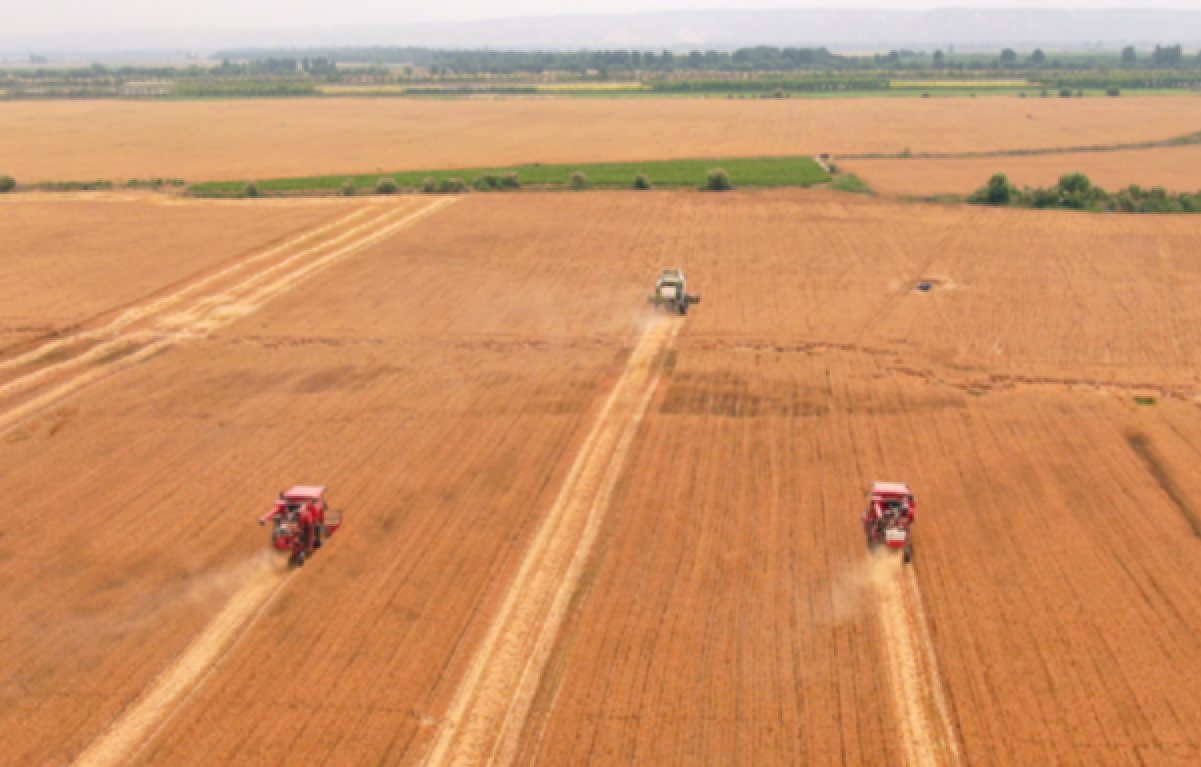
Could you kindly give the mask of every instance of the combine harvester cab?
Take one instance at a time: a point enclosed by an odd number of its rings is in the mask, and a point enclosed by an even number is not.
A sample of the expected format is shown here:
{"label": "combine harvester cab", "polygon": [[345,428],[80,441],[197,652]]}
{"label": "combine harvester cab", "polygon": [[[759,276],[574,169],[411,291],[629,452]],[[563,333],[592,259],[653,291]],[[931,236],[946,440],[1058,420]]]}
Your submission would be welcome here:
{"label": "combine harvester cab", "polygon": [[658,279],[653,295],[648,297],[648,302],[658,309],[665,309],[686,315],[690,305],[700,303],[701,298],[700,294],[688,294],[686,287],[686,277],[680,269],[669,269],[664,271]]}
{"label": "combine harvester cab", "polygon": [[329,509],[325,498],[326,488],[322,486],[296,486],[281,494],[272,511],[260,518],[260,525],[271,524],[271,545],[275,550],[290,553],[289,563],[294,566],[302,566],[341,526],[343,514]]}
{"label": "combine harvester cab", "polygon": [[902,553],[904,563],[911,563],[913,559],[912,527],[915,519],[916,507],[916,498],[906,483],[892,482],[874,482],[868,494],[868,506],[863,515],[864,530],[869,548],[874,551],[882,549]]}

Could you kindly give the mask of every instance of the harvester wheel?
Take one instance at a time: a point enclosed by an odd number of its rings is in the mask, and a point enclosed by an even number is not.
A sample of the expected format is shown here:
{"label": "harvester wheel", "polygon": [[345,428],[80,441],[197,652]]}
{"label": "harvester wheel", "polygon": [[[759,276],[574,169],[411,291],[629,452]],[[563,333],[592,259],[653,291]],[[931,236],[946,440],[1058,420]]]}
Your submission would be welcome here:
{"label": "harvester wheel", "polygon": [[680,316],[686,316],[688,309],[688,305],[685,303],[680,305],[679,311]]}
{"label": "harvester wheel", "polygon": [[914,555],[912,543],[910,543],[905,547],[904,551],[903,564],[911,564],[913,560]]}
{"label": "harvester wheel", "polygon": [[306,560],[306,556],[304,550],[295,552],[293,559],[293,563],[296,567],[300,567],[304,565]]}
{"label": "harvester wheel", "polygon": [[321,548],[323,544],[323,537],[324,526],[319,526],[315,528],[314,542],[313,546],[314,550]]}

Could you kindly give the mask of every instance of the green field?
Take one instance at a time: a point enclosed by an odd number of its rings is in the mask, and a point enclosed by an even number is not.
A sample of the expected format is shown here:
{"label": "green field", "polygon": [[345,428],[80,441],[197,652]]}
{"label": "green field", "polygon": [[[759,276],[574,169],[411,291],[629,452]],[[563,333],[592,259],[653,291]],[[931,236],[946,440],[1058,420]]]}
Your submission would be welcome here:
{"label": "green field", "polygon": [[[631,188],[637,174],[644,173],[655,186],[675,187],[703,185],[709,171],[718,168],[726,169],[735,186],[761,187],[808,186],[829,181],[831,176],[811,157],[768,157],[755,158],[696,159],[626,163],[538,164],[504,167],[410,171],[382,173],[256,180],[262,193],[315,192],[340,189],[349,179],[359,191],[372,191],[380,178],[392,178],[403,189],[417,189],[427,177],[438,181],[455,178],[471,184],[486,173],[501,175],[516,172],[522,185],[553,188],[567,185],[573,172],[585,173],[590,186],[604,188]],[[201,196],[241,195],[248,180],[197,183],[188,189],[191,194]]]}

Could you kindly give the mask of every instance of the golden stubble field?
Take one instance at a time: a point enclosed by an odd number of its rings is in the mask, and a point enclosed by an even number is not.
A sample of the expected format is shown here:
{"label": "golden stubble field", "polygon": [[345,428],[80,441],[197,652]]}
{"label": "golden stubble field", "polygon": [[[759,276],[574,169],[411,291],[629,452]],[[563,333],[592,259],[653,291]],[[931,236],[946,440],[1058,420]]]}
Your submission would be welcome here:
{"label": "golden stubble field", "polygon": [[968,194],[983,186],[994,173],[1005,173],[1017,186],[1052,187],[1064,174],[1081,172],[1106,190],[1115,191],[1136,184],[1144,188],[1163,187],[1169,191],[1194,193],[1201,189],[1201,146],[1183,147],[1029,156],[953,159],[889,159],[855,160],[843,162],[843,170],[858,174],[876,191],[885,195],[924,196],[947,194]]}
{"label": "golden stubble field", "polygon": [[[908,205],[796,190],[767,193],[524,194],[346,203],[272,219],[270,205],[188,209],[188,216],[218,215],[242,249],[140,286],[95,323],[9,349],[0,364],[0,466],[12,515],[0,541],[0,730],[9,764],[20,765],[449,764],[1192,765],[1200,755],[1201,696],[1186,680],[1201,674],[1201,545],[1196,528],[1201,281],[1201,224],[1189,217],[1098,216]],[[299,572],[272,568],[255,520],[283,485],[325,482],[349,521],[329,546]],[[879,478],[908,480],[921,498],[916,564],[905,573],[877,571],[865,553],[858,518],[865,484]],[[643,295],[662,266],[684,267],[704,300],[684,321],[647,313]],[[63,222],[47,203],[24,210],[9,235],[40,243]],[[144,203],[79,202],[68,218],[138,222]],[[132,238],[113,270],[153,261],[153,240]],[[21,310],[57,323],[63,311],[51,300]],[[936,282],[929,294],[909,290],[920,277]],[[206,249],[183,234],[178,247]]]}
{"label": "golden stubble field", "polygon": [[328,99],[151,103],[114,101],[0,103],[0,122],[6,129],[0,148],[0,171],[23,181],[113,179],[164,177],[198,181],[554,162],[592,162],[707,157],[866,153],[952,152],[1101,145],[1163,139],[1198,131],[1200,111],[1196,97],[1124,97],[1117,99],[868,99],[729,100],[725,99],[523,99],[430,101],[373,99]]}

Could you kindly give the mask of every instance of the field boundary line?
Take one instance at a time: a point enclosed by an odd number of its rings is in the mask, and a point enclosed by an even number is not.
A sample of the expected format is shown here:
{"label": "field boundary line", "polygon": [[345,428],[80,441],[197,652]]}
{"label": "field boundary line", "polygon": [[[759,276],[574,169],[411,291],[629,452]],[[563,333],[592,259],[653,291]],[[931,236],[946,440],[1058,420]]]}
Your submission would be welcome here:
{"label": "field boundary line", "polygon": [[425,767],[460,765],[507,767],[515,756],[521,731],[573,595],[596,538],[631,445],[661,378],[660,354],[673,340],[681,323],[662,318],[645,331],[580,450],[557,497],[527,551],[497,613],[476,650],[448,708],[430,751],[422,762]]}
{"label": "field boundary line", "polygon": [[143,749],[155,736],[181,700],[186,699],[205,679],[211,670],[256,622],[290,578],[292,573],[269,561],[230,598],[223,609],[171,664],[151,684],[136,701],[129,707],[74,760],[71,767],[117,767]]}

